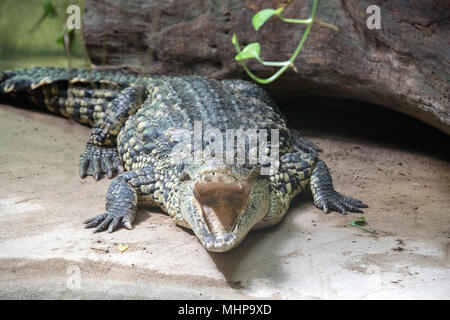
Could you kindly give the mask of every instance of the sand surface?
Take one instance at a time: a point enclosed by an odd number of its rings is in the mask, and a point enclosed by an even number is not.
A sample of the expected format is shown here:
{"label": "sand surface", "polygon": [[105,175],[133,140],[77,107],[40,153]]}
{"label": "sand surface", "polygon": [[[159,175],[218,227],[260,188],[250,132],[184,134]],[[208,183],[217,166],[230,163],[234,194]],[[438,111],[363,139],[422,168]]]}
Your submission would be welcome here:
{"label": "sand surface", "polygon": [[[371,206],[364,211],[368,227],[377,231],[376,235],[349,226],[349,222],[360,215],[324,214],[314,206],[309,192],[296,198],[284,220],[277,227],[252,233],[237,249],[225,254],[208,254],[192,233],[175,226],[169,217],[154,208],[139,208],[134,230],[94,234],[82,225],[83,220],[103,212],[105,196],[110,180],[79,179],[78,160],[91,129],[50,114],[0,105],[0,298],[78,299],[91,298],[105,299],[114,298],[194,299],[215,298],[331,299],[412,298],[450,299],[450,162],[442,157],[351,135],[343,136],[308,130],[305,135],[325,150],[321,157],[330,167],[336,189],[342,193],[359,198]],[[117,244],[127,244],[130,248],[122,253],[117,249]]]}

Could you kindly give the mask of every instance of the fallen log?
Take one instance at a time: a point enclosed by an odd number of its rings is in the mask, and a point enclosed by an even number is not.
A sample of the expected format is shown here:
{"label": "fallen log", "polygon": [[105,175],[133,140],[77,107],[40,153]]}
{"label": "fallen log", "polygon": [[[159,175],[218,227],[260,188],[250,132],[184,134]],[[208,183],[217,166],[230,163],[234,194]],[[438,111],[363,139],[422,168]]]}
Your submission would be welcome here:
{"label": "fallen log", "polygon": [[[264,87],[277,99],[291,99],[306,95],[323,95],[361,100],[386,106],[419,119],[450,134],[450,99],[449,95],[450,79],[450,5],[449,1],[429,0],[401,0],[379,1],[381,16],[381,29],[369,29],[366,24],[369,15],[366,10],[374,1],[360,0],[320,0],[316,18],[339,27],[339,32],[315,23],[302,51],[295,61],[297,72],[291,68],[273,83]],[[283,15],[290,18],[308,18],[313,1],[237,0],[216,1],[210,0],[179,0],[175,1],[149,0],[122,1],[118,0],[88,0],[83,17],[83,34],[87,51],[95,68],[127,68],[133,71],[156,74],[198,74],[219,78],[248,78],[243,69],[234,59],[236,53],[231,41],[232,34],[236,33],[242,45],[257,41],[261,44],[261,55],[265,60],[276,61],[288,59],[296,47],[305,27],[301,25],[284,23],[275,18],[271,19],[256,33],[251,24],[251,17],[260,9],[286,6]],[[262,77],[270,76],[276,69],[251,62],[250,69]]]}

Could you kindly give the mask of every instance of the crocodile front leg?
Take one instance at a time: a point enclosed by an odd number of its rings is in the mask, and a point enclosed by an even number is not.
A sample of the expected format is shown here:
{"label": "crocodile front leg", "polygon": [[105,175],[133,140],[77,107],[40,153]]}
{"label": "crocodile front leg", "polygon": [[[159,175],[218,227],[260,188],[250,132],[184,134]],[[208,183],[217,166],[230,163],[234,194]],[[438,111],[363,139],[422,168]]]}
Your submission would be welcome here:
{"label": "crocodile front leg", "polygon": [[271,226],[279,222],[286,213],[293,198],[299,193],[306,188],[309,181],[313,196],[315,205],[326,213],[333,209],[344,214],[348,211],[353,212],[362,212],[361,208],[369,207],[359,200],[349,197],[344,196],[334,190],[331,177],[327,167],[323,161],[318,159],[315,153],[306,153],[298,150],[298,152],[288,153],[280,157],[280,164],[279,171],[271,176],[271,207],[269,213],[255,228]]}
{"label": "crocodile front leg", "polygon": [[103,214],[92,218],[85,221],[86,228],[91,228],[96,227],[95,232],[100,232],[108,229],[109,232],[112,232],[121,226],[122,226],[128,229],[133,229],[131,224],[134,220],[137,207],[137,195],[135,190],[130,186],[126,180],[121,177],[118,177],[113,181],[108,190],[106,202],[106,212]]}
{"label": "crocodile front leg", "polygon": [[86,228],[96,228],[93,232],[99,232],[107,230],[111,233],[121,227],[132,229],[132,223],[134,221],[139,199],[153,201],[153,204],[158,204],[158,198],[155,194],[156,187],[155,186],[157,180],[151,167],[125,172],[113,180],[108,190],[106,198],[106,212],[95,217],[89,219],[84,222]]}
{"label": "crocodile front leg", "polygon": [[331,209],[346,215],[346,211],[362,213],[364,212],[359,208],[367,208],[368,206],[360,201],[360,200],[345,196],[335,191],[332,182],[332,178],[326,165],[323,161],[319,160],[316,165],[312,173],[310,183],[315,205],[326,213],[328,213]]}
{"label": "crocodile front leg", "polygon": [[93,176],[95,180],[99,179],[101,173],[106,173],[108,178],[112,178],[115,172],[121,173],[123,170],[122,164],[116,148],[116,138],[125,121],[139,109],[146,97],[146,91],[144,86],[132,86],[122,90],[120,94],[109,104],[102,119],[96,123],[92,130],[85,150],[80,157],[80,175],[83,179],[87,175]]}

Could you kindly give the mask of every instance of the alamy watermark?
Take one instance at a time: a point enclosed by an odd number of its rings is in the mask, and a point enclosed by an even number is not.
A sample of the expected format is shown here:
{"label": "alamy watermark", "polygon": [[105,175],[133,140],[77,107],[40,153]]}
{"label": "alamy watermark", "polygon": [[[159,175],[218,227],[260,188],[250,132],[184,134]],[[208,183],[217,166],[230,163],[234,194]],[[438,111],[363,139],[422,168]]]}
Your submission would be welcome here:
{"label": "alamy watermark", "polygon": [[69,5],[66,10],[66,13],[69,15],[66,20],[66,26],[68,30],[74,29],[79,30],[81,29],[81,11],[80,6],[76,5]]}
{"label": "alamy watermark", "polygon": [[67,277],[66,280],[66,287],[70,290],[80,290],[81,288],[81,272],[80,268],[76,265],[69,265],[66,270]]}
{"label": "alamy watermark", "polygon": [[379,6],[375,5],[371,5],[367,7],[366,12],[366,13],[371,15],[366,19],[366,25],[369,30],[377,29],[381,29],[381,11]]}
{"label": "alamy watermark", "polygon": [[194,125],[193,130],[185,129],[176,129],[170,130],[170,136],[172,141],[177,143],[174,147],[171,155],[173,161],[177,163],[194,164],[198,164],[208,162],[218,165],[228,164],[245,165],[243,164],[256,165],[261,165],[261,175],[270,175],[278,172],[279,162],[279,129],[251,128],[246,130],[242,129],[226,129],[224,132],[217,128],[209,128],[203,131],[203,125],[201,121],[194,121]]}

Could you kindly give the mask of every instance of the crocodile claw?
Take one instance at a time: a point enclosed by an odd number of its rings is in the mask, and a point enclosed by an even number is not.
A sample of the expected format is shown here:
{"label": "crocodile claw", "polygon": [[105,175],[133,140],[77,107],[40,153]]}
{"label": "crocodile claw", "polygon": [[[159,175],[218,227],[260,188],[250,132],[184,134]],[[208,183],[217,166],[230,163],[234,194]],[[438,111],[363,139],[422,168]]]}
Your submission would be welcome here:
{"label": "crocodile claw", "polygon": [[106,174],[109,179],[114,177],[115,173],[119,174],[123,172],[123,168],[118,154],[116,148],[99,147],[88,144],[85,150],[80,157],[80,177],[83,178],[89,175],[93,176],[95,180],[99,180],[101,175],[102,174]]}
{"label": "crocodile claw", "polygon": [[368,208],[368,206],[361,201],[357,199],[349,197],[344,196],[339,193],[335,191],[334,192],[321,199],[317,202],[317,206],[325,212],[323,213],[328,213],[333,210],[339,212],[344,215],[348,212],[346,211],[360,213],[364,212],[359,208]]}
{"label": "crocodile claw", "polygon": [[131,219],[128,215],[117,215],[111,212],[106,212],[106,213],[94,217],[84,221],[85,228],[95,228],[94,233],[101,232],[106,230],[110,233],[115,231],[121,227],[132,230]]}

